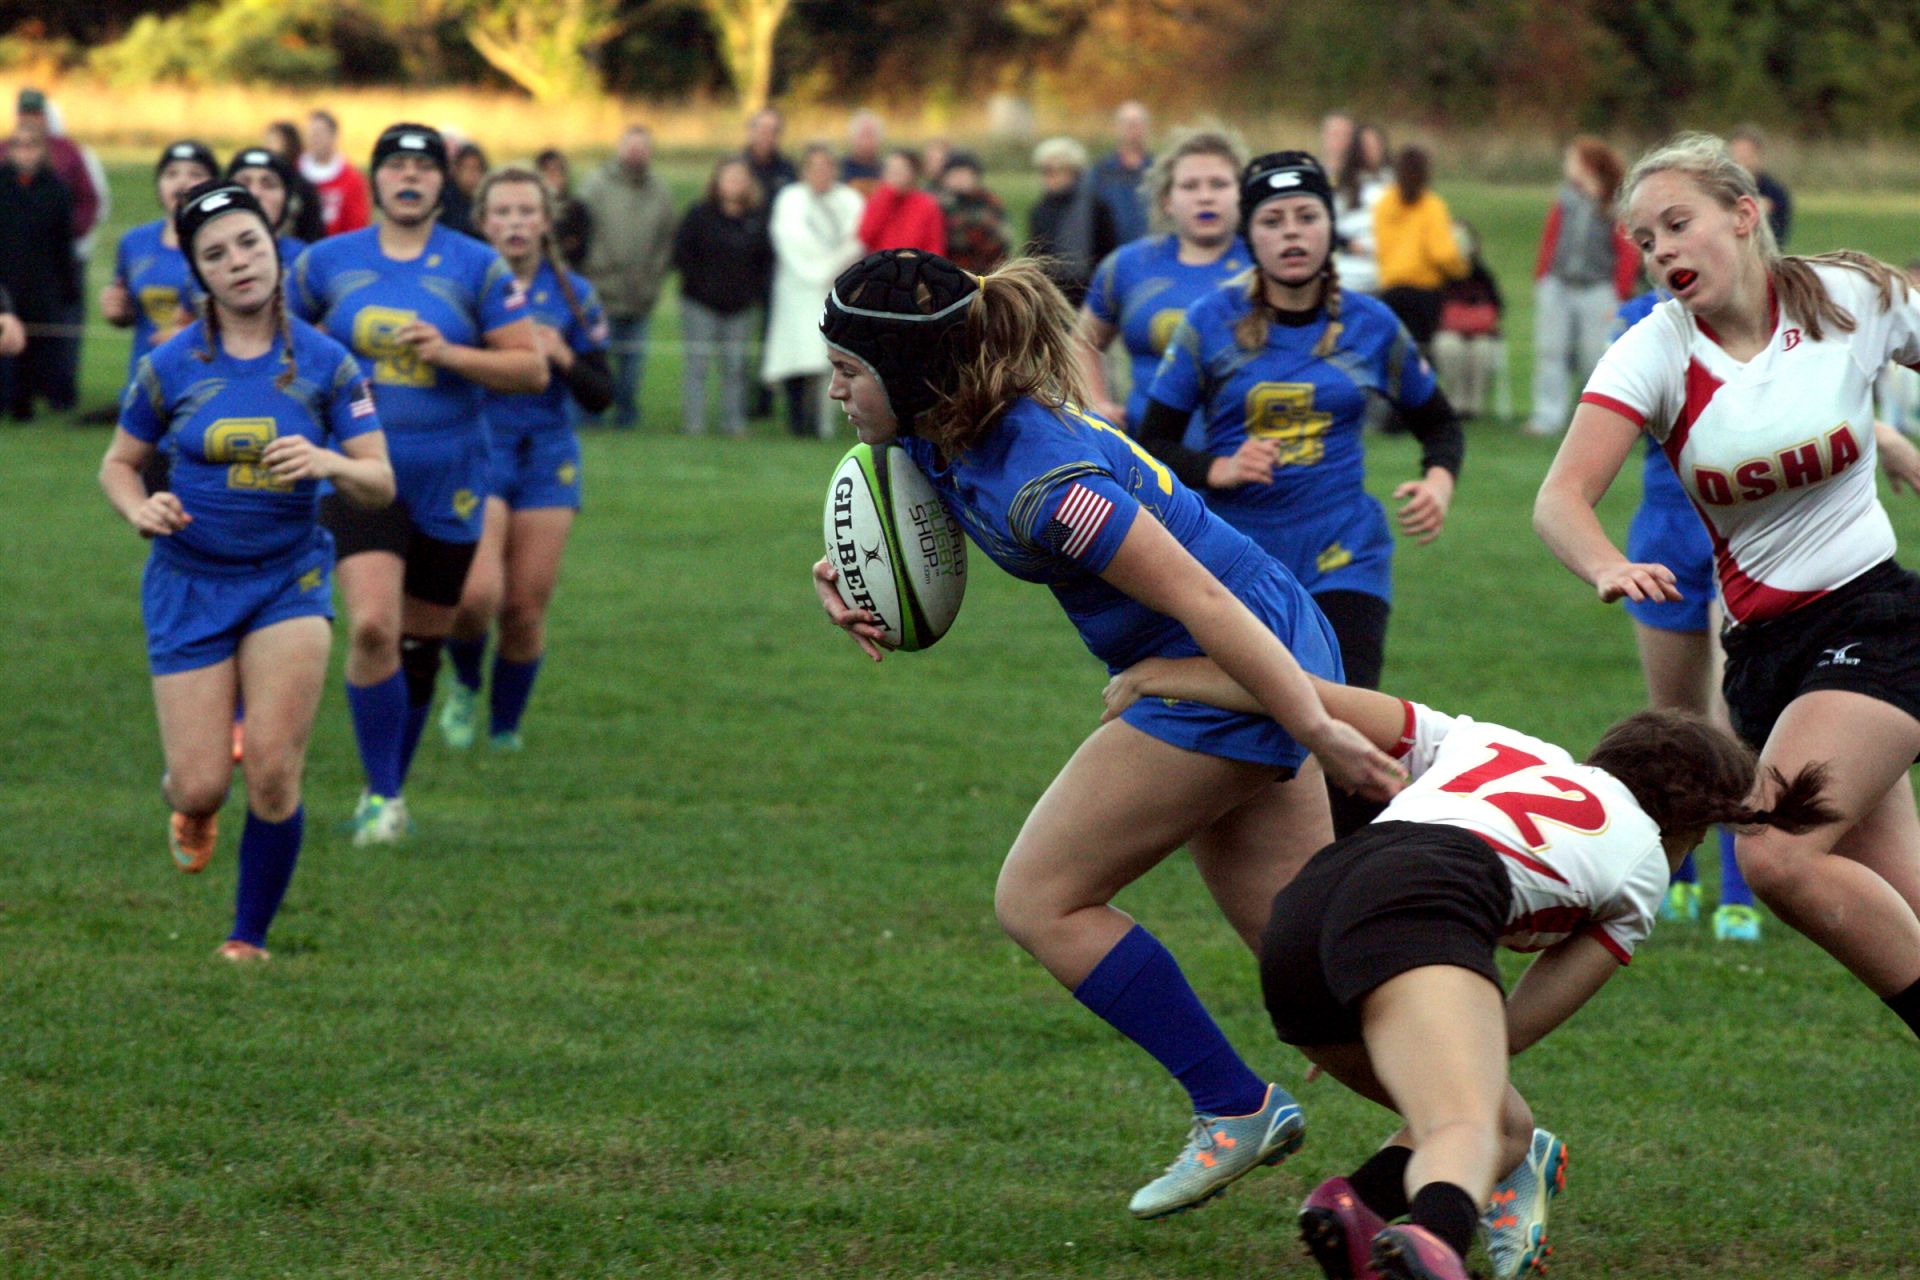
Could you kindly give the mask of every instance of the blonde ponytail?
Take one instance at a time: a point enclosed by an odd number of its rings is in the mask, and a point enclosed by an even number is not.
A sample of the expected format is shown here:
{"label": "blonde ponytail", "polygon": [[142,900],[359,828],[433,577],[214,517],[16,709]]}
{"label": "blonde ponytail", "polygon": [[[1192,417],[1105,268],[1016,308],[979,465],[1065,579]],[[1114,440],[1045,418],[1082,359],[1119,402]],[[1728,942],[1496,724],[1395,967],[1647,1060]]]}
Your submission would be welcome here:
{"label": "blonde ponytail", "polygon": [[950,458],[962,455],[986,437],[1016,400],[1028,397],[1055,408],[1085,401],[1074,334],[1077,314],[1037,260],[1022,257],[980,277],[980,289],[967,309],[964,330],[957,335],[953,389],[923,414],[916,430]]}

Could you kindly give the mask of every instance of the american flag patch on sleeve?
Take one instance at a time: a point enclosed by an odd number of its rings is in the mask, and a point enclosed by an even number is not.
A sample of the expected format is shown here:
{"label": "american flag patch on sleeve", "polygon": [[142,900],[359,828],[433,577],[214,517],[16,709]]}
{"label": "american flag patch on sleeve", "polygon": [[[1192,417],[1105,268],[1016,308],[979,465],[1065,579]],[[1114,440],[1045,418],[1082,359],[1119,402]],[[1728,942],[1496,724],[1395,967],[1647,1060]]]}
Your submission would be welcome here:
{"label": "american flag patch on sleeve", "polygon": [[374,414],[375,406],[370,381],[362,379],[356,388],[349,403],[350,416],[355,419],[365,418]]}
{"label": "american flag patch on sleeve", "polygon": [[1083,555],[1098,536],[1114,509],[1112,501],[1077,481],[1067,488],[1058,507],[1042,532],[1042,541],[1057,548],[1062,555],[1076,559]]}

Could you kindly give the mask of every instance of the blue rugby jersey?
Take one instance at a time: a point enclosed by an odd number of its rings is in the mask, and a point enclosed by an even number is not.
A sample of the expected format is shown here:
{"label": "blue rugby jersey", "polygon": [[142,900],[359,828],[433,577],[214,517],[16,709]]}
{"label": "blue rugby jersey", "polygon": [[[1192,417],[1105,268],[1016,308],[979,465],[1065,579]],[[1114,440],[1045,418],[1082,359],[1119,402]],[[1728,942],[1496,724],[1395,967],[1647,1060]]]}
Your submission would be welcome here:
{"label": "blue rugby jersey", "polygon": [[1250,267],[1252,259],[1244,243],[1236,237],[1223,255],[1212,264],[1192,265],[1180,263],[1178,237],[1170,233],[1145,237],[1117,248],[1096,268],[1085,303],[1094,316],[1117,327],[1130,358],[1132,383],[1126,406],[1129,428],[1137,429],[1145,414],[1149,389],[1162,356],[1185,310],[1202,296]]}
{"label": "blue rugby jersey", "polygon": [[[1692,505],[1671,464],[1655,440],[1649,435],[1644,442],[1642,478],[1642,504],[1693,515]],[[1615,340],[1648,316],[1664,297],[1656,288],[1625,301],[1618,308],[1612,334]]]}
{"label": "blue rugby jersey", "polygon": [[1252,304],[1236,282],[1208,293],[1188,308],[1156,372],[1149,395],[1174,409],[1205,414],[1205,453],[1229,457],[1250,437],[1274,440],[1278,454],[1273,482],[1206,492],[1208,505],[1279,560],[1312,591],[1348,589],[1389,597],[1391,538],[1382,506],[1365,491],[1364,426],[1369,395],[1378,394],[1402,410],[1416,410],[1435,395],[1437,381],[1404,327],[1385,305],[1369,297],[1342,290],[1336,350],[1324,358],[1313,353],[1329,323],[1324,314],[1305,326],[1270,325],[1267,345],[1255,352],[1240,348],[1233,329]]}
{"label": "blue rugby jersey", "polygon": [[1262,555],[1247,537],[1217,517],[1157,459],[1116,428],[1074,407],[1055,410],[1027,398],[1016,402],[985,440],[961,457],[941,466],[931,443],[911,436],[899,440],[979,548],[1014,577],[1049,586],[1092,653],[1115,671],[1189,638],[1180,622],[1150,609],[1099,578],[1142,510],[1149,512],[1214,576],[1224,578],[1249,555]]}
{"label": "blue rugby jersey", "polygon": [[361,358],[378,393],[391,451],[397,459],[409,452],[409,437],[455,437],[484,432],[482,387],[470,380],[426,363],[394,335],[416,319],[433,324],[451,344],[479,347],[486,334],[527,316],[525,296],[501,257],[483,242],[436,225],[420,255],[404,262],[387,257],[380,249],[377,226],[316,241],[296,261],[289,282],[289,305],[295,314],[313,323]]}
{"label": "blue rugby jersey", "polygon": [[155,335],[161,330],[172,326],[181,310],[194,315],[199,291],[182,250],[164,244],[161,237],[167,220],[161,219],[131,228],[121,238],[116,248],[114,278],[130,292],[134,309],[133,343],[127,372],[131,381],[140,360],[156,350]]}
{"label": "blue rugby jersey", "polygon": [[153,445],[167,440],[174,453],[171,486],[191,520],[183,529],[153,540],[154,553],[184,565],[231,569],[253,566],[304,550],[316,535],[319,482],[278,480],[259,465],[260,452],[274,439],[295,433],[329,446],[381,428],[369,384],[354,356],[326,335],[297,319],[290,324],[297,372],[284,390],[275,383],[285,369],[283,341],[277,337],[268,354],[242,361],[220,350],[211,361],[203,360],[205,342],[199,321],[139,363],[122,399],[119,423],[131,435]]}
{"label": "blue rugby jersey", "polygon": [[[576,354],[606,351],[610,329],[597,294],[582,276],[569,272],[567,277],[579,302],[581,315],[577,318],[560,289],[551,265],[543,261],[525,291],[527,299],[526,315],[557,330]],[[554,376],[545,391],[536,394],[484,392],[485,411],[495,447],[504,446],[533,431],[568,429],[567,401],[569,392],[563,379]]]}

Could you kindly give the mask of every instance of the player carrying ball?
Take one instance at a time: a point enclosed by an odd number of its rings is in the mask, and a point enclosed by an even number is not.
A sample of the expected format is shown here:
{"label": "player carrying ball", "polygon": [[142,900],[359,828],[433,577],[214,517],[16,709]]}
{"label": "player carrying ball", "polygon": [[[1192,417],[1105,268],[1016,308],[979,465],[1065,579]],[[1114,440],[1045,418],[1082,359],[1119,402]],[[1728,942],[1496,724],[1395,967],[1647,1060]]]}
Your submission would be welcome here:
{"label": "player carrying ball", "polygon": [[[1784,833],[1801,833],[1834,816],[1820,796],[1823,766],[1803,763],[1791,780],[1767,771],[1768,809],[1751,808],[1757,768],[1753,752],[1696,715],[1645,710],[1610,727],[1583,763],[1551,744],[1504,727],[1446,715],[1375,691],[1319,685],[1327,709],[1405,759],[1413,778],[1375,822],[1321,850],[1276,898],[1260,951],[1264,995],[1278,1035],[1353,1090],[1402,1114],[1407,1124],[1348,1177],[1327,1180],[1309,1196],[1300,1214],[1303,1237],[1331,1280],[1465,1280],[1464,1254],[1503,1169],[1531,1193],[1490,1215],[1489,1251],[1499,1278],[1520,1275],[1544,1253],[1545,1203],[1564,1154],[1552,1135],[1536,1135],[1530,1109],[1508,1082],[1507,1057],[1536,1043],[1595,994],[1650,932],[1671,872],[1713,823],[1749,824]],[[1143,697],[1182,698],[1253,713],[1260,704],[1212,663],[1151,661],[1119,675],[1107,689],[1108,717],[1123,713]],[[1495,949],[1540,952],[1503,1004]]]}
{"label": "player carrying ball", "polygon": [[[1122,432],[1081,410],[1073,311],[1037,266],[1024,260],[977,278],[938,256],[902,249],[870,255],[837,279],[821,326],[833,355],[831,389],[865,443],[902,445],[982,551],[1017,578],[1048,585],[1092,651],[1115,671],[1148,656],[1209,654],[1258,693],[1260,715],[1229,713],[1193,704],[1142,703],[1090,735],[1038,802],[1005,859],[994,899],[1001,926],[1084,1004],[1157,1059],[1187,1090],[1195,1117],[1186,1147],[1164,1175],[1135,1194],[1131,1212],[1146,1219],[1192,1207],[1259,1165],[1279,1162],[1300,1145],[1303,1129],[1294,1099],[1250,1071],[1221,1033],[1165,947],[1110,900],[1183,844],[1238,934],[1253,947],[1275,893],[1331,834],[1325,788],[1309,750],[1343,786],[1388,796],[1401,773],[1383,752],[1326,713],[1302,669],[1339,678],[1335,636],[1297,581]],[[878,661],[880,634],[870,613],[842,605],[825,558],[813,570],[825,611]]]}
{"label": "player carrying ball", "polygon": [[1889,360],[1920,365],[1920,299],[1896,269],[1854,252],[1806,258],[1780,255],[1749,175],[1712,136],[1686,134],[1638,161],[1623,187],[1626,224],[1655,283],[1672,295],[1607,351],[1590,382],[1535,507],[1534,526],[1563,563],[1595,587],[1601,600],[1678,600],[1674,574],[1666,564],[1630,562],[1610,541],[1593,512],[1643,431],[1660,443],[1708,529],[1726,611],[1724,692],[1734,727],[1768,765],[1792,776],[1811,761],[1831,761],[1836,823],[1800,834],[1770,828],[1739,837],[1736,855],[1752,889],[1776,914],[1828,950],[1920,1035],[1920,823],[1907,771],[1920,753],[1920,579],[1894,562],[1895,536],[1875,486],[1874,381]]}

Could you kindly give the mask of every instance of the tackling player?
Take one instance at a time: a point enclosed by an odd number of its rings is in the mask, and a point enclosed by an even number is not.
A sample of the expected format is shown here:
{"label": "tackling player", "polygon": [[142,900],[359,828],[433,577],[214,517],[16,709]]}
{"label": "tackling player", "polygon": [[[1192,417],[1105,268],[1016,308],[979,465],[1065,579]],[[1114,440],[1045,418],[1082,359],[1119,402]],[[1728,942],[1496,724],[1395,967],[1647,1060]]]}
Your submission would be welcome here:
{"label": "tackling player", "polygon": [[[1320,851],[1278,895],[1261,944],[1261,972],[1267,1007],[1280,1037],[1359,1094],[1400,1112],[1407,1124],[1351,1175],[1327,1180],[1309,1196],[1300,1214],[1303,1239],[1332,1279],[1466,1280],[1464,1258],[1501,1170],[1516,1170],[1531,1196],[1504,1207],[1489,1236],[1496,1275],[1504,1280],[1536,1266],[1545,1252],[1545,1206],[1566,1158],[1558,1140],[1534,1129],[1530,1108],[1508,1081],[1507,1058],[1541,1040],[1595,994],[1650,932],[1671,871],[1715,822],[1800,834],[1835,816],[1821,797],[1824,766],[1803,762],[1791,780],[1768,771],[1766,810],[1751,806],[1757,771],[1753,752],[1696,715],[1649,709],[1611,726],[1583,763],[1555,745],[1501,726],[1452,717],[1377,692],[1315,683],[1327,709],[1406,761],[1412,779],[1374,823]],[[1153,661],[1116,676],[1106,693],[1109,718],[1147,697],[1191,699],[1252,714],[1261,704],[1210,661]],[[1503,1004],[1495,947],[1540,953]]]}
{"label": "tackling player", "polygon": [[565,268],[554,236],[555,198],[533,170],[509,167],[486,176],[475,194],[477,228],[501,254],[525,293],[552,381],[540,394],[485,394],[492,462],[483,531],[446,648],[457,678],[439,717],[440,730],[451,748],[471,747],[487,632],[498,617],[499,639],[492,669],[488,744],[513,751],[521,746],[519,725],[543,659],[546,616],[569,532],[580,503],[580,448],[567,411],[569,397],[590,415],[612,403],[612,383],[606,355],[608,323],[589,282]]}
{"label": "tackling player", "polygon": [[1828,950],[1920,1035],[1920,825],[1907,772],[1920,750],[1920,580],[1894,562],[1894,530],[1875,493],[1872,383],[1888,359],[1920,364],[1920,300],[1896,270],[1860,254],[1783,257],[1776,248],[1750,175],[1709,135],[1684,135],[1639,160],[1623,189],[1627,227],[1656,285],[1673,296],[1614,344],[1595,371],[1535,505],[1534,526],[1563,563],[1595,587],[1601,600],[1680,600],[1675,573],[1664,563],[1631,561],[1612,545],[1593,512],[1643,431],[1659,442],[1699,512],[1713,545],[1727,627],[1723,687],[1734,727],[1770,767],[1792,775],[1810,761],[1832,760],[1831,794],[1839,821],[1800,835],[1773,830],[1737,837],[1738,861],[1754,891],[1775,913]]}
{"label": "tackling player", "polygon": [[[140,361],[122,402],[119,429],[101,464],[100,482],[111,504],[152,544],[141,591],[156,705],[166,762],[162,788],[174,810],[168,843],[181,871],[200,872],[214,853],[217,817],[232,775],[230,731],[236,697],[244,693],[251,730],[244,764],[249,812],[241,841],[234,927],[217,954],[234,961],[266,959],[266,933],[291,877],[304,834],[301,781],[308,738],[322,689],[330,644],[332,540],[316,521],[320,481],[329,481],[344,500],[375,507],[391,501],[395,483],[369,387],[355,359],[333,340],[285,314],[280,263],[267,219],[252,195],[233,183],[207,183],[187,191],[174,221],[196,285],[211,297],[205,316]],[[146,493],[139,471],[163,439],[175,452],[171,492]]]}
{"label": "tackling player", "polygon": [[[1077,751],[1031,812],[1001,869],[994,905],[1002,927],[1080,1001],[1151,1055],[1187,1090],[1194,1116],[1186,1146],[1165,1174],[1132,1197],[1131,1212],[1152,1219],[1196,1205],[1261,1164],[1277,1163],[1298,1147],[1304,1129],[1292,1096],[1250,1071],[1204,1009],[1169,951],[1110,900],[1183,844],[1235,930],[1253,947],[1274,894],[1331,831],[1320,773],[1308,751],[1343,785],[1388,796],[1399,778],[1387,756],[1326,714],[1302,669],[1339,678],[1337,644],[1323,617],[1287,571],[1224,522],[1133,440],[1080,409],[1075,314],[1034,262],[1021,260],[979,278],[934,255],[900,250],[872,254],[837,278],[822,325],[834,365],[831,387],[863,442],[902,444],[982,551],[1018,579],[1048,585],[1095,655],[1117,670],[1147,656],[1210,654],[1258,690],[1263,715],[1231,714],[1193,704],[1144,703],[1096,731]],[[826,558],[813,568],[823,608],[879,661],[874,615],[842,605]]]}
{"label": "tackling player", "polygon": [[380,512],[359,511],[334,494],[322,500],[322,519],[338,541],[340,581],[350,626],[346,692],[367,782],[353,819],[355,845],[398,843],[410,828],[401,789],[431,706],[442,651],[479,537],[489,474],[483,391],[538,393],[547,387],[548,368],[522,291],[498,253],[476,239],[440,227],[435,218],[449,173],[445,143],[438,132],[422,125],[395,124],[381,134],[372,152],[373,195],[384,217],[377,225],[318,241],[297,259],[290,282],[291,306],[366,360],[379,393],[398,486],[397,501]]}
{"label": "tackling player", "polygon": [[[1194,304],[1179,324],[1154,377],[1139,434],[1143,442],[1230,524],[1248,534],[1306,587],[1337,632],[1348,683],[1371,688],[1380,682],[1389,609],[1392,539],[1382,505],[1366,492],[1363,437],[1370,401],[1377,396],[1392,404],[1422,445],[1421,476],[1396,488],[1401,530],[1425,543],[1440,535],[1464,453],[1464,439],[1452,408],[1398,318],[1379,300],[1340,289],[1332,254],[1332,189],[1320,164],[1305,152],[1276,152],[1256,158],[1241,174],[1241,221],[1257,265],[1237,287],[1213,290]],[[1374,810],[1335,793],[1335,826],[1343,834],[1364,823]],[[1204,418],[1204,444],[1191,450],[1181,442],[1196,409]]]}
{"label": "tackling player", "polygon": [[[1144,415],[1153,374],[1181,316],[1192,302],[1247,268],[1252,259],[1239,236],[1238,175],[1245,162],[1244,148],[1231,134],[1215,129],[1192,129],[1177,134],[1168,150],[1155,161],[1145,180],[1159,233],[1132,242],[1110,253],[1096,269],[1079,318],[1079,335],[1086,343],[1080,364],[1090,394],[1088,409],[1118,426],[1136,432]],[[1131,365],[1131,386],[1124,408],[1112,398],[1101,355],[1117,336],[1123,340]]]}

